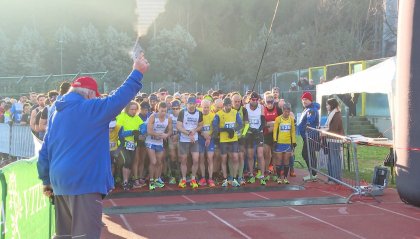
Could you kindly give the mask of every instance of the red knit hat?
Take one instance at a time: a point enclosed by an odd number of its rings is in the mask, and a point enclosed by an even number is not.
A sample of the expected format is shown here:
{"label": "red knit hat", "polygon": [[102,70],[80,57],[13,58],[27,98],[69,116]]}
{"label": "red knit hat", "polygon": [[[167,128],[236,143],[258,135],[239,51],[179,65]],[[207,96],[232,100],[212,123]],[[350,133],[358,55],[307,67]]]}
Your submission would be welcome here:
{"label": "red knit hat", "polygon": [[82,77],[80,77],[75,80],[71,85],[72,87],[77,88],[84,88],[92,90],[96,92],[96,96],[99,97],[101,96],[98,90],[98,88],[96,80],[90,77],[86,76]]}
{"label": "red knit hat", "polygon": [[312,94],[309,92],[304,92],[301,97],[301,99],[307,99],[311,101],[313,101]]}

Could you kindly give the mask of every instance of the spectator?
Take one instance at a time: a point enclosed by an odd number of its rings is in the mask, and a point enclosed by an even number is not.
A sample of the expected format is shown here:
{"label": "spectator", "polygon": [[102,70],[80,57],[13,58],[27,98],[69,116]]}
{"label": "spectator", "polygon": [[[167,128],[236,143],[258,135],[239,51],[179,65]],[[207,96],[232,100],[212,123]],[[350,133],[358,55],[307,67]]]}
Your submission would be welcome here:
{"label": "spectator", "polygon": [[40,152],[37,164],[39,177],[42,181],[44,186],[44,194],[49,197],[54,196],[55,206],[55,238],[100,238],[102,226],[102,199],[113,187],[114,183],[111,172],[111,161],[109,151],[109,123],[130,101],[142,87],[141,80],[148,68],[148,64],[144,57],[140,57],[135,60],[131,74],[114,95],[103,99],[95,99],[99,94],[96,81],[89,77],[81,77],[74,81],[69,93],[56,103],[56,109],[49,121],[49,128]]}
{"label": "spectator", "polygon": [[[341,143],[335,138],[331,137],[327,137],[326,141],[327,145],[329,159],[328,162],[328,173],[331,177],[341,181],[341,151],[342,151],[341,147]],[[339,106],[338,102],[335,98],[331,98],[327,100],[326,106],[328,113],[328,117],[325,126],[324,130],[328,132],[340,135],[344,135],[343,123],[342,122],[342,117]],[[328,179],[329,184],[334,184],[334,181]]]}
{"label": "spectator", "polygon": [[305,77],[301,77],[297,84],[300,88],[302,91],[306,91],[309,89],[307,89],[309,86],[309,82],[307,78]]}
{"label": "spectator", "polygon": [[3,100],[1,100],[0,103],[0,119],[4,117],[3,116],[5,111],[4,106],[5,108],[6,102]]}
{"label": "spectator", "polygon": [[298,88],[296,83],[294,82],[292,82],[290,88],[289,87],[289,92],[299,91],[298,90]]}
{"label": "spectator", "polygon": [[[319,126],[319,113],[318,111],[320,107],[319,103],[313,102],[313,98],[311,92],[304,92],[301,97],[302,103],[304,109],[301,115],[300,120],[298,126],[299,133],[303,140],[302,156],[306,163],[308,168],[311,172],[310,166],[316,169],[317,165],[317,160],[315,152],[312,148],[310,154],[310,158],[308,154],[307,145],[309,140],[306,136],[306,131],[305,133],[307,127],[316,128]],[[316,176],[317,174],[315,170],[312,170],[312,174],[312,179],[316,180],[317,178]],[[304,179],[306,181],[310,180],[311,178],[310,176],[305,176]],[[309,163],[309,159],[312,161]],[[308,135],[311,137],[313,135]]]}
{"label": "spectator", "polygon": [[14,123],[20,123],[22,117],[23,111],[23,106],[26,102],[27,101],[27,97],[25,96],[21,96],[18,102],[12,104],[12,106],[10,110],[12,118]]}
{"label": "spectator", "polygon": [[307,90],[311,91],[315,91],[316,90],[316,86],[313,79],[309,79],[309,85],[307,86]]}
{"label": "spectator", "polygon": [[1,120],[0,119],[0,123],[11,123],[13,122],[12,119],[10,110],[12,106],[13,105],[9,102],[6,102],[4,108],[4,113]]}
{"label": "spectator", "polygon": [[41,94],[37,96],[37,107],[36,107],[31,111],[30,124],[32,131],[34,134],[34,135],[40,139],[42,139],[38,133],[38,129],[39,121],[41,115],[37,118],[39,112],[43,112],[41,111],[45,108],[45,104],[46,96]]}
{"label": "spectator", "polygon": [[22,125],[29,125],[30,123],[30,113],[31,105],[29,103],[25,103],[23,107],[23,112],[22,117],[20,123]]}

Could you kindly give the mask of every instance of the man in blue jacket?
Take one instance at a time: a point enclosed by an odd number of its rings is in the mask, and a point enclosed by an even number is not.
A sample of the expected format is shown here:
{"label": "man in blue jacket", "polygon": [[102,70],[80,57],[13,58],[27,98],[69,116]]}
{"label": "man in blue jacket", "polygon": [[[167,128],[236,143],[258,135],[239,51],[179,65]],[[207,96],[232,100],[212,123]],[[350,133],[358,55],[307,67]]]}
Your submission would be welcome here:
{"label": "man in blue jacket", "polygon": [[[301,115],[298,126],[299,133],[303,139],[302,156],[306,163],[308,168],[312,174],[312,179],[310,175],[303,177],[304,181],[313,180],[317,180],[317,174],[315,170],[310,170],[308,150],[307,148],[308,140],[316,140],[320,138],[314,135],[314,132],[308,132],[309,139],[306,136],[305,131],[307,127],[318,128],[319,124],[319,112],[320,106],[317,102],[313,102],[313,98],[310,92],[304,92],[301,97],[302,102],[304,109]],[[317,167],[317,159],[315,153],[315,147],[319,142],[313,142],[308,145],[313,146],[314,147],[310,147],[311,165],[312,169]]]}
{"label": "man in blue jacket", "polygon": [[117,89],[115,93],[105,98],[100,98],[96,81],[90,77],[80,77],[73,82],[69,92],[55,103],[56,109],[49,118],[48,127],[42,147],[39,153],[38,166],[39,177],[43,183],[45,196],[54,197],[56,213],[56,238],[99,238],[102,226],[102,198],[114,187],[114,183],[111,171],[111,163],[109,151],[109,122],[118,115],[121,111],[135,96],[142,87],[141,81],[144,73],[148,70],[149,65],[146,59],[142,55],[134,60],[133,70],[125,82]]}

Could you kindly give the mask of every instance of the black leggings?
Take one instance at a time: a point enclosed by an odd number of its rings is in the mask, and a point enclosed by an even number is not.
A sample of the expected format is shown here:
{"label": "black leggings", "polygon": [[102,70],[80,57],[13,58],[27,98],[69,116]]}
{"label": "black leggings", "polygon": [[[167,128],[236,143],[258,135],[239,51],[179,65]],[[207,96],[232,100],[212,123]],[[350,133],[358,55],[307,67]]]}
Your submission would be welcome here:
{"label": "black leggings", "polygon": [[[307,145],[307,139],[305,138],[303,138],[303,145],[302,152],[302,156],[305,161],[308,168],[309,170],[309,161]],[[311,167],[313,168],[317,168],[317,158],[315,153],[315,149],[310,147],[309,152],[310,150],[311,158]],[[313,176],[317,175],[317,172],[313,170],[312,169],[312,174]],[[311,144],[310,145],[311,147]]]}
{"label": "black leggings", "polygon": [[124,160],[124,168],[131,169],[133,160],[134,160],[136,150],[128,150],[124,148],[124,149],[121,150],[121,153]]}

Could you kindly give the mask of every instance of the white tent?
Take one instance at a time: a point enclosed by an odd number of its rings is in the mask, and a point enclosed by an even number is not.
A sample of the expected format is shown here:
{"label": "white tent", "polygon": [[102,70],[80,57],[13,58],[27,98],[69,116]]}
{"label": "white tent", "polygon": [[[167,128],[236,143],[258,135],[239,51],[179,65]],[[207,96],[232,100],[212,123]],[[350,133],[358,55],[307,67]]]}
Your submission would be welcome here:
{"label": "white tent", "polygon": [[322,103],[322,96],[326,96],[335,94],[358,93],[383,93],[388,95],[388,99],[391,115],[392,129],[394,124],[394,104],[395,88],[396,66],[396,57],[392,57],[374,66],[360,72],[330,81],[326,83],[317,85],[316,88],[316,92],[317,102]]}

